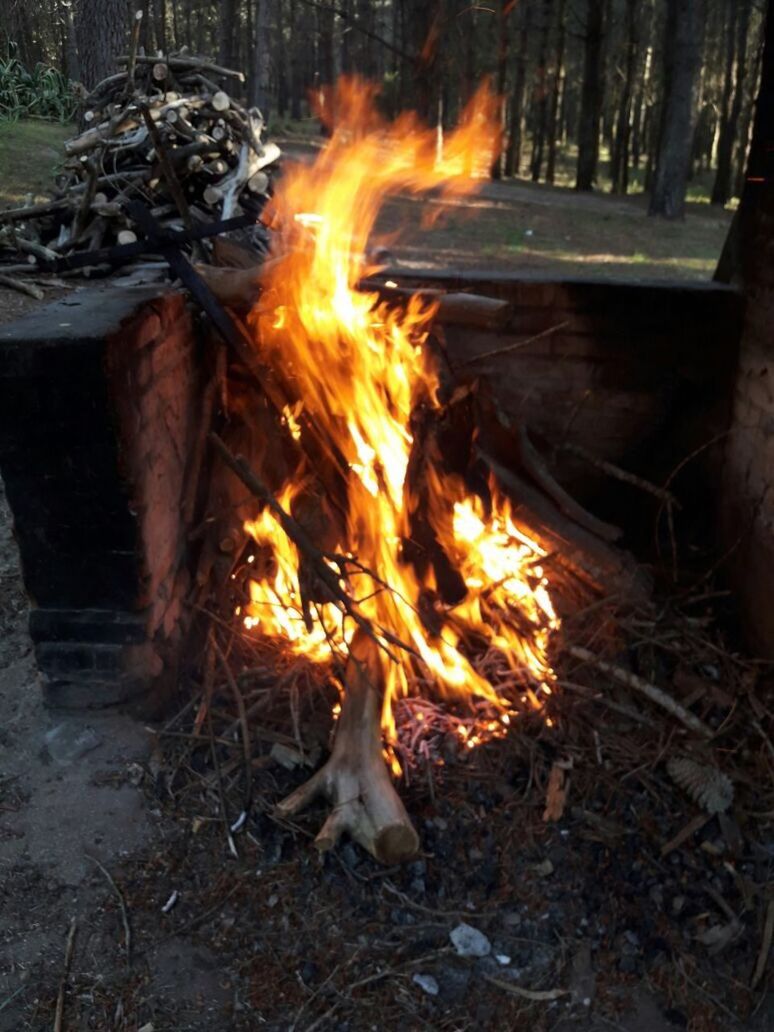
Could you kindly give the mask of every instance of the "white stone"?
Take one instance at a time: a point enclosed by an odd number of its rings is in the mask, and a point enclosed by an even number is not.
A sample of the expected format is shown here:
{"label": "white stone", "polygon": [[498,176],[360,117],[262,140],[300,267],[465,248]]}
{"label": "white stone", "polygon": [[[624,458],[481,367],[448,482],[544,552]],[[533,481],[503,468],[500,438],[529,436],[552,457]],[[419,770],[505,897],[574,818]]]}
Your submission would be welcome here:
{"label": "white stone", "polygon": [[427,995],[436,996],[439,994],[439,987],[438,983],[434,977],[427,974],[415,973],[412,979],[413,983],[420,987]]}
{"label": "white stone", "polygon": [[491,944],[486,936],[480,931],[465,923],[461,923],[450,932],[450,939],[458,955],[465,957],[483,957],[489,955],[491,951]]}

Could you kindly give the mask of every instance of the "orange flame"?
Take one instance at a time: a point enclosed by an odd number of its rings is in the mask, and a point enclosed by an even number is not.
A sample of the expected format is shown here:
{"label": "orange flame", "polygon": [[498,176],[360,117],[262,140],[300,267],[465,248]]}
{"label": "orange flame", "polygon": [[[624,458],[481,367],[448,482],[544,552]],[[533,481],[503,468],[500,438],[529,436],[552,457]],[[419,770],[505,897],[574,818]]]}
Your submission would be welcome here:
{"label": "orange flame", "polygon": [[[438,154],[435,135],[408,115],[387,126],[375,114],[373,88],[357,81],[343,81],[332,104],[337,120],[331,137],[313,165],[295,167],[282,180],[271,210],[275,252],[284,258],[271,266],[260,303],[249,319],[262,359],[298,398],[283,413],[288,431],[298,440],[305,418],[329,449],[328,460],[346,468],[346,507],[335,548],[356,558],[379,579],[361,573],[351,576],[348,588],[367,618],[411,647],[395,661],[383,655],[385,686],[383,724],[388,741],[394,740],[393,700],[433,684],[446,697],[465,700],[479,695],[501,716],[481,731],[484,736],[507,724],[515,692],[538,708],[553,678],[547,656],[548,640],[557,622],[540,562],[542,549],[516,529],[507,503],[496,498],[488,516],[478,498],[466,497],[460,479],[434,472],[428,479],[429,511],[437,537],[464,580],[468,593],[460,605],[442,610],[442,632],[433,634],[420,617],[423,594],[434,589],[432,568],[422,581],[401,554],[412,503],[404,486],[412,443],[410,420],[417,398],[436,408],[437,377],[425,344],[434,309],[416,296],[399,310],[356,286],[369,271],[366,251],[381,204],[391,193],[441,188],[444,196],[472,191],[476,172],[486,173],[499,142],[496,124],[497,99],[485,88],[479,91]],[[298,581],[299,556],[273,516],[266,510],[246,526],[256,543],[273,556],[273,567],[252,579],[244,624],[285,640],[290,648],[320,661],[330,655],[330,645],[345,646],[354,629],[333,602],[315,606],[311,621],[304,618]],[[301,468],[283,488],[278,500],[289,509],[313,470]],[[434,522],[433,512],[454,515]]]}

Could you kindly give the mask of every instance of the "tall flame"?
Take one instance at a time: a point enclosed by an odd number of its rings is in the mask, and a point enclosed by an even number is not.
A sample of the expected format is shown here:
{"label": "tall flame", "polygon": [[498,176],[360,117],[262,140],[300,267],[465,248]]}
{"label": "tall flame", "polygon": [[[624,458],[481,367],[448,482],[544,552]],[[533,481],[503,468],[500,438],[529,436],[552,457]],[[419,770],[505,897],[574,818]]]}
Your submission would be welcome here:
{"label": "tall flame", "polygon": [[[284,412],[285,425],[296,439],[311,426],[326,463],[345,472],[346,502],[336,533],[336,551],[353,556],[369,571],[351,577],[349,589],[372,624],[411,646],[395,660],[383,655],[385,685],[383,723],[387,740],[394,738],[393,699],[432,686],[454,699],[484,698],[506,722],[515,694],[540,707],[540,692],[550,692],[552,674],[547,656],[549,634],[558,625],[541,565],[542,549],[516,529],[507,502],[496,497],[489,513],[477,497],[467,497],[460,479],[430,469],[423,487],[434,532],[463,579],[468,593],[454,608],[434,602],[435,622],[421,619],[428,596],[437,599],[432,568],[421,578],[403,555],[413,500],[405,485],[412,445],[411,417],[418,401],[437,409],[438,378],[425,344],[434,308],[415,296],[399,308],[356,286],[370,272],[366,252],[380,207],[389,194],[441,188],[443,197],[473,190],[475,171],[487,169],[497,145],[496,100],[486,88],[479,91],[439,153],[435,134],[407,114],[388,126],[375,113],[373,88],[355,80],[341,82],[333,99],[336,120],[332,135],[312,166],[296,166],[281,181],[270,215],[278,261],[270,265],[261,300],[249,319],[262,358],[295,396]],[[267,509],[246,527],[264,553],[272,554],[273,563],[253,578],[244,622],[266,635],[282,637],[290,649],[323,660],[332,644],[345,645],[353,629],[333,602],[315,606],[304,618],[298,581],[299,555]],[[290,509],[316,470],[301,466],[278,493],[281,504]]]}

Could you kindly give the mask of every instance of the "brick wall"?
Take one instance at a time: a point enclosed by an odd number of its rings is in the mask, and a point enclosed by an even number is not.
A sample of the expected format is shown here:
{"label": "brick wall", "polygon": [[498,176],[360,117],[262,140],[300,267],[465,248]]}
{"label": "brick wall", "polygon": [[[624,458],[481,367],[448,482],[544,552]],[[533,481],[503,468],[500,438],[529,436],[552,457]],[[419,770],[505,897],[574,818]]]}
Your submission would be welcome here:
{"label": "brick wall", "polygon": [[189,584],[186,521],[182,511],[197,431],[201,384],[197,334],[183,295],[166,291],[109,287],[80,291],[0,329],[0,464],[20,551],[25,587],[32,605],[30,627],[47,702],[61,707],[104,706],[151,694],[159,701],[174,678],[187,618],[183,603]]}

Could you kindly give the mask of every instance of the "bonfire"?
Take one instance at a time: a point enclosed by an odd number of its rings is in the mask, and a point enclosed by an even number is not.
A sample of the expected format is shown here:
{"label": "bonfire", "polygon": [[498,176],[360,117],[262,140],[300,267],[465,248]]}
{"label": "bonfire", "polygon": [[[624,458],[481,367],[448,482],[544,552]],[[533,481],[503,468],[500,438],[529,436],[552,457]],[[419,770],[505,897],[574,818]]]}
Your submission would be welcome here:
{"label": "bonfire", "polygon": [[[261,503],[243,526],[250,539],[249,597],[236,606],[236,616],[257,639],[324,668],[341,690],[335,739],[329,762],[279,806],[279,814],[291,815],[322,794],[333,807],[316,841],[321,850],[331,848],[345,831],[381,861],[400,861],[417,851],[418,838],[390,779],[401,774],[400,742],[412,737],[396,725],[396,708],[404,699],[438,700],[464,718],[453,724],[465,749],[504,734],[521,713],[541,711],[556,685],[550,655],[562,605],[630,575],[627,560],[606,545],[617,533],[581,509],[550,479],[524,428],[507,427],[479,386],[450,370],[436,323],[439,300],[419,293],[407,295],[388,279],[369,289],[381,271],[372,261],[375,222],[385,198],[395,193],[438,191],[441,200],[474,191],[499,145],[495,98],[484,86],[443,141],[408,114],[387,125],[377,115],[373,88],[359,81],[343,81],[324,107],[336,114],[329,139],[312,165],[300,164],[285,174],[265,218],[273,231],[273,254],[259,271],[260,293],[247,321],[264,398],[247,419],[256,428],[246,461],[215,438],[222,456]],[[402,706],[405,720],[419,725],[427,716],[421,706]]]}

